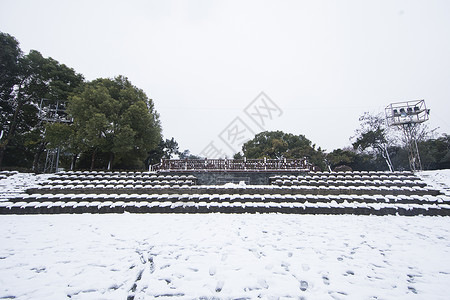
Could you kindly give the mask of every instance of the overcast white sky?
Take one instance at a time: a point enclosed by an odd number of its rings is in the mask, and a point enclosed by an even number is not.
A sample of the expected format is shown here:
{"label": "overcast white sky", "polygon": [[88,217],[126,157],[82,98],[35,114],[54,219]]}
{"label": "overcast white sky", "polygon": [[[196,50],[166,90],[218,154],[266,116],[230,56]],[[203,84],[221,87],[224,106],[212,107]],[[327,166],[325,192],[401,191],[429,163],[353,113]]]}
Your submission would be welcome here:
{"label": "overcast white sky", "polygon": [[[233,132],[246,135],[264,130],[277,130],[304,135],[314,143],[329,151],[350,145],[349,138],[358,126],[358,117],[365,111],[380,112],[390,103],[424,98],[431,111],[429,126],[450,134],[450,4],[448,0],[398,1],[392,0],[370,1],[124,1],[66,1],[0,0],[0,30],[18,38],[24,52],[35,49],[73,68],[90,80],[100,77],[126,76],[153,100],[161,118],[165,138],[175,137],[182,149],[188,149],[195,154],[205,153],[205,147],[212,144],[230,156],[241,137],[226,134]],[[263,91],[272,101],[272,118],[264,117],[264,124],[261,128],[243,111]],[[259,106],[260,99],[249,107],[260,107],[260,113],[268,112]]]}

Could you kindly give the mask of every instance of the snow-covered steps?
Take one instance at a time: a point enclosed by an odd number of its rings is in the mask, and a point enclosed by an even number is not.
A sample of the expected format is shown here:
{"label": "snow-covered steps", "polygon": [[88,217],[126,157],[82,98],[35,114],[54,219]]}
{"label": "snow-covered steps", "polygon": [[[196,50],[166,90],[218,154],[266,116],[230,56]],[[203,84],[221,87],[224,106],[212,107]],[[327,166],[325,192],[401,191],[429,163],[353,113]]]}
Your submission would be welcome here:
{"label": "snow-covered steps", "polygon": [[270,183],[281,186],[303,185],[305,184],[317,186],[324,185],[361,186],[365,185],[380,186],[423,186],[427,185],[419,177],[409,172],[394,172],[390,173],[382,172],[370,172],[366,173],[356,172],[339,172],[337,173],[315,173],[301,174],[297,176],[280,175],[274,176],[270,178]]}
{"label": "snow-covered steps", "polygon": [[389,173],[385,172],[317,173],[304,174],[297,176],[274,176],[272,185],[249,185],[228,183],[224,185],[196,185],[196,177],[183,175],[163,175],[141,172],[66,172],[53,175],[16,174],[0,181],[7,183],[2,189],[3,196],[0,200],[0,214],[102,213],[207,213],[211,212],[232,213],[279,213],[326,214],[364,214],[439,215],[448,216],[450,209],[450,197],[434,186],[429,185],[419,177],[411,173],[405,172]]}
{"label": "snow-covered steps", "polygon": [[10,176],[14,175],[18,173],[17,171],[0,171],[0,180],[5,179]]}
{"label": "snow-covered steps", "polygon": [[174,182],[188,182],[192,184],[196,184],[196,177],[192,175],[164,175],[158,174],[151,172],[60,172],[52,175],[49,179],[50,180],[49,184],[51,184],[55,181],[61,181],[68,183],[72,181],[83,182],[97,181],[114,183],[119,181],[124,182],[124,181],[132,183],[135,182],[159,182],[163,181],[170,182],[176,181]]}
{"label": "snow-covered steps", "polygon": [[371,185],[359,186],[343,186],[339,185],[319,186],[309,185],[287,186],[282,186],[270,185],[266,186],[258,185],[245,186],[233,185],[207,186],[171,185],[153,185],[149,184],[127,185],[116,186],[105,184],[78,185],[74,184],[68,185],[48,185],[44,184],[35,188],[28,189],[27,192],[31,194],[37,193],[86,194],[90,193],[97,194],[114,194],[118,193],[127,194],[135,193],[140,194],[178,194],[182,193],[191,194],[206,194],[210,193],[215,194],[243,194],[247,193],[252,194],[292,194],[333,195],[375,195],[379,194],[386,195],[440,195],[439,191],[431,188],[418,186],[375,186]]}
{"label": "snow-covered steps", "polygon": [[293,202],[210,202],[202,201],[198,202],[192,201],[187,202],[155,201],[124,202],[100,201],[89,202],[85,201],[60,201],[56,202],[0,202],[0,214],[56,214],[67,213],[71,214],[88,213],[273,213],[296,214],[345,214],[368,215],[431,215],[450,216],[450,205],[433,203],[424,205],[414,204],[386,203],[368,203],[350,202],[338,203],[334,201],[328,202],[305,203]]}
{"label": "snow-covered steps", "polygon": [[375,179],[371,180],[363,179],[331,179],[333,180],[325,179],[307,179],[279,177],[271,177],[271,183],[275,185],[282,186],[299,186],[303,185],[318,186],[380,186],[402,186],[417,187],[415,186],[423,187],[427,185],[426,183],[418,179],[410,180],[412,179],[381,179]]}
{"label": "snow-covered steps", "polygon": [[79,202],[95,202],[100,201],[125,202],[123,203],[144,201],[153,202],[163,201],[178,202],[231,202],[273,202],[277,203],[286,202],[308,203],[329,202],[343,203],[347,202],[370,203],[390,203],[413,204],[450,204],[450,196],[443,195],[435,196],[427,195],[423,196],[417,195],[408,196],[404,195],[344,195],[282,194],[217,194],[212,193],[192,194],[180,194],[172,193],[170,194],[29,194],[19,195],[8,199],[8,202],[18,203],[21,202],[36,202],[40,203],[47,202],[57,202],[61,201],[66,202],[74,201]]}
{"label": "snow-covered steps", "polygon": [[302,174],[302,176],[322,176],[326,177],[341,176],[412,176],[412,177],[416,176],[413,172],[407,171],[392,171],[394,172],[386,171],[358,171],[336,172],[329,172],[327,171],[323,172],[317,171],[319,172],[313,172]]}
{"label": "snow-covered steps", "polygon": [[25,193],[29,189],[40,187],[40,183],[46,181],[49,177],[49,175],[37,175],[29,173],[21,173],[13,171],[9,172],[5,171],[2,171],[2,174],[8,174],[2,179],[0,179],[0,201],[4,201],[9,198],[18,195]]}

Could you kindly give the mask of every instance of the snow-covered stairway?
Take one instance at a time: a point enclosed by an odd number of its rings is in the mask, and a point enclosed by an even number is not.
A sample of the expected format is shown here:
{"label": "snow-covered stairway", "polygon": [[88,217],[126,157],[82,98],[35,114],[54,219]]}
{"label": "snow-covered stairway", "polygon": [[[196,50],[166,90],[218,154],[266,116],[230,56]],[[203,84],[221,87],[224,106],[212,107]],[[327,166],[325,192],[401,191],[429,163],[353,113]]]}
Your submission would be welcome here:
{"label": "snow-covered stairway", "polygon": [[0,202],[0,214],[100,213],[208,213],[212,212],[229,213],[269,213],[326,214],[385,215],[389,214],[410,215],[450,215],[450,197],[439,190],[432,188],[419,177],[409,172],[378,172],[310,173],[297,176],[274,176],[271,180],[272,185],[249,185],[229,184],[214,186],[196,185],[196,178],[192,176],[173,176],[144,172],[63,172],[50,176],[37,176],[30,174],[19,174],[0,180],[0,187],[19,185],[23,182],[29,182],[12,193],[3,193]]}
{"label": "snow-covered stairway", "polygon": [[47,179],[52,175],[38,175],[27,173],[20,173],[16,171],[0,171],[0,202],[5,201],[11,198],[20,197],[29,189],[38,187],[40,182]]}

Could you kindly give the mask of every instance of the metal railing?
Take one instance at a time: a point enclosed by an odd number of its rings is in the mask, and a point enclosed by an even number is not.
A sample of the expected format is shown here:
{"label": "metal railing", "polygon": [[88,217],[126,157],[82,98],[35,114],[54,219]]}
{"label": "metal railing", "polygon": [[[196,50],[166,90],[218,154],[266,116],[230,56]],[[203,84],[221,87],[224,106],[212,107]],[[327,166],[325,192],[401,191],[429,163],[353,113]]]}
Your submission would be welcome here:
{"label": "metal railing", "polygon": [[243,158],[245,159],[162,159],[160,163],[151,166],[151,171],[165,170],[166,171],[187,171],[204,170],[219,171],[223,170],[240,171],[252,170],[257,171],[274,170],[272,171],[281,170],[289,170],[314,171],[315,167],[311,164],[307,162],[306,158],[302,159],[249,159]]}

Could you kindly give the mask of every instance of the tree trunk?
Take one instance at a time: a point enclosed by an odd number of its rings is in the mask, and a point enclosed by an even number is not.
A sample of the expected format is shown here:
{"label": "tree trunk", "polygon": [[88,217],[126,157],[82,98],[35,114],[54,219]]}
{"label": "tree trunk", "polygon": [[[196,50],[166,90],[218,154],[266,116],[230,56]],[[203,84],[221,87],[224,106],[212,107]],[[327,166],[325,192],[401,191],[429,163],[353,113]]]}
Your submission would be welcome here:
{"label": "tree trunk", "polygon": [[0,144],[0,170],[2,166],[2,163],[3,159],[6,146],[5,144],[5,146],[2,144]]}
{"label": "tree trunk", "polygon": [[394,169],[391,161],[390,158],[388,151],[387,146],[380,146],[381,154],[383,158],[384,158],[386,163],[388,167],[390,172],[393,172]]}
{"label": "tree trunk", "polygon": [[[17,101],[17,106],[14,112],[13,118],[11,121],[9,129],[7,133],[5,134],[3,131],[3,135],[6,135],[6,136],[3,142],[0,142],[0,169],[3,161],[4,153],[9,142],[14,135],[16,130],[18,121],[19,113],[21,110],[25,101],[21,100],[22,96],[21,92],[21,88],[19,88],[18,96]],[[20,85],[20,87],[23,82],[23,80]]]}
{"label": "tree trunk", "polygon": [[94,149],[92,155],[91,162],[90,171],[93,171],[94,167],[96,152],[97,149]]}
{"label": "tree trunk", "polygon": [[39,162],[41,155],[45,149],[45,147],[47,144],[46,142],[42,141],[39,145],[39,146],[35,154],[32,167],[32,171],[36,173],[37,172],[39,171]]}
{"label": "tree trunk", "polygon": [[72,158],[72,160],[70,170],[72,171],[74,170],[78,155],[79,154],[74,154]]}
{"label": "tree trunk", "polygon": [[110,156],[107,169],[108,171],[111,170],[113,161],[114,159],[114,152],[113,154],[111,151]]}

